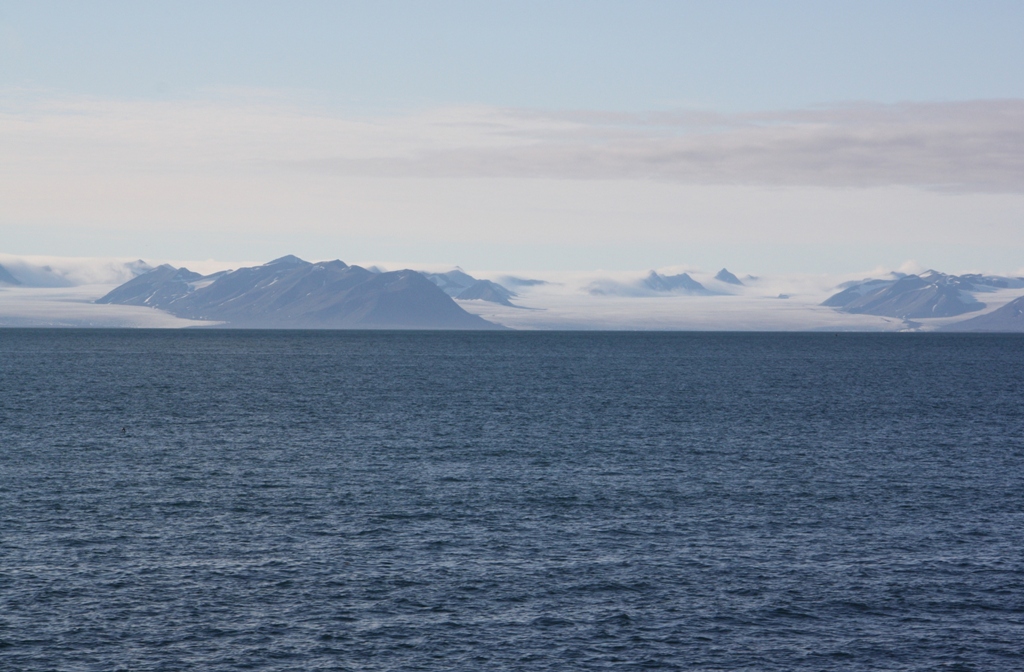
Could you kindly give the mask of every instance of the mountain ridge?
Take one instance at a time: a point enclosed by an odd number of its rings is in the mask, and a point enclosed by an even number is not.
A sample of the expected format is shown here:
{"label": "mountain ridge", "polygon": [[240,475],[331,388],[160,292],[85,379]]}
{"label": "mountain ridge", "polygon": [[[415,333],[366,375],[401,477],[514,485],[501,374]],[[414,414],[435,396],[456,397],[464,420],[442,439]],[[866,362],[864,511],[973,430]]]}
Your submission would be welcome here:
{"label": "mountain ridge", "polygon": [[444,273],[419,272],[425,277],[436,285],[449,296],[458,300],[481,300],[512,307],[518,307],[509,300],[516,297],[517,293],[496,282],[489,280],[475,278],[457,268]]}
{"label": "mountain ridge", "polygon": [[895,273],[886,279],[871,278],[842,285],[839,292],[826,299],[821,305],[852,314],[866,314],[903,319],[937,318],[952,317],[985,309],[985,304],[974,297],[973,293],[981,293],[1010,288],[1024,288],[1024,278],[1013,278],[978,274],[952,275],[929,269],[920,275]]}
{"label": "mountain ridge", "polygon": [[391,329],[437,329],[488,330],[505,328],[465,311],[431,281],[416,271],[406,270],[378,273],[337,260],[311,263],[290,254],[260,265],[204,276],[186,269],[164,265],[124,283],[99,299],[97,303],[147,306],[160,309],[182,318],[219,322],[234,328]]}

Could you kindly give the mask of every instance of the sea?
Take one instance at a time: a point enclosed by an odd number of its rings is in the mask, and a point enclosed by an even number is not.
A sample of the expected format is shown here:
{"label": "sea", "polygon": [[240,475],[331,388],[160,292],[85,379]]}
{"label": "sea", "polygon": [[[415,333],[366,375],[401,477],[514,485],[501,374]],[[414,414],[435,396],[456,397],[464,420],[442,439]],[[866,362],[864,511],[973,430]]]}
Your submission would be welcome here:
{"label": "sea", "polygon": [[1024,670],[1024,335],[783,333],[406,332],[0,329],[0,670],[133,670]]}

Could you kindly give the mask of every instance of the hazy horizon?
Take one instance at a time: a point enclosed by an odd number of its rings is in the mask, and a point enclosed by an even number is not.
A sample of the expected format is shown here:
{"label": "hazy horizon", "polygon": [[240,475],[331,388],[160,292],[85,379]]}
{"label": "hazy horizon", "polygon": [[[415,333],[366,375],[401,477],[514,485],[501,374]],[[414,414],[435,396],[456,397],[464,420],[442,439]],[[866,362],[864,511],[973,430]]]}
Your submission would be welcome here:
{"label": "hazy horizon", "polygon": [[[917,274],[930,269],[910,260],[898,268],[878,267],[850,273],[755,273],[743,267],[725,267],[741,278],[741,287],[722,282],[715,277],[719,270],[682,265],[612,271],[608,270],[531,272],[518,269],[483,269],[446,264],[388,263],[348,259],[344,262],[382,271],[413,270],[439,274],[458,268],[476,278],[497,282],[516,293],[510,306],[483,300],[457,300],[463,310],[509,328],[531,330],[712,330],[735,331],[813,331],[817,330],[892,331],[922,328],[922,322],[875,314],[849,314],[822,304],[848,284],[872,278],[893,278],[892,273]],[[62,257],[19,257],[0,253],[0,266],[24,283],[21,287],[0,285],[0,326],[83,326],[176,328],[210,325],[218,322],[196,322],[145,306],[97,304],[97,300],[145,270],[140,261],[152,267],[165,263],[204,275],[263,264],[272,260],[240,261]],[[707,296],[653,290],[644,284],[651,270],[667,276],[686,273],[710,290]],[[986,289],[974,297],[985,304],[980,314],[993,312],[1022,295],[1019,282],[1002,289]],[[966,318],[959,315],[924,320],[924,330],[940,328]],[[987,269],[936,269],[956,275]],[[1006,275],[1024,280],[1024,269]],[[516,282],[514,278],[543,281],[538,284]],[[320,262],[330,258],[312,258],[305,261]]]}

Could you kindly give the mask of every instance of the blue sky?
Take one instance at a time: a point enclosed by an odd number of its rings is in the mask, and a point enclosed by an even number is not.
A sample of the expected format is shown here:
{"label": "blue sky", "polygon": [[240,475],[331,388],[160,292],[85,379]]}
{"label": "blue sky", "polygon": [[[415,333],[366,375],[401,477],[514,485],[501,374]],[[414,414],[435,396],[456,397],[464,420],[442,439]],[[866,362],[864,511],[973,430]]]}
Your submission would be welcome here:
{"label": "blue sky", "polygon": [[707,108],[722,111],[775,109],[852,101],[892,102],[1024,97],[1024,4],[1017,2],[869,2],[559,2],[511,2],[34,2],[0,4],[5,63],[0,81],[4,87],[38,87],[83,94],[124,97],[174,97],[230,87],[289,89],[317,92],[343,103],[372,107],[480,104],[521,107],[629,110]]}
{"label": "blue sky", "polygon": [[8,253],[259,259],[293,251],[306,256],[444,263],[493,268],[613,268],[681,264],[747,266],[751,271],[853,269],[916,259],[925,265],[1012,270],[1024,267],[1021,143],[1024,82],[1024,2],[547,2],[336,2],[0,3],[0,176],[0,230]]}

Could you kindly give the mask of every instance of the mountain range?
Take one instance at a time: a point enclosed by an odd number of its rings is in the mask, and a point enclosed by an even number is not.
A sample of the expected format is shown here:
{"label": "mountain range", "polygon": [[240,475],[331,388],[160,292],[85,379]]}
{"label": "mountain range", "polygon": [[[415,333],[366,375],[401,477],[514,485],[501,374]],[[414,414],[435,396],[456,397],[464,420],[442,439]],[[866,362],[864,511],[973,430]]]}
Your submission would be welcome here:
{"label": "mountain range", "polygon": [[[0,324],[14,326],[213,326],[256,328],[497,329],[503,326],[525,329],[599,328],[718,329],[829,329],[1024,332],[1024,278],[973,273],[954,275],[931,270],[919,274],[891,273],[840,284],[828,292],[819,279],[808,276],[740,278],[723,268],[716,274],[662,273],[602,275],[563,275],[546,281],[506,275],[480,280],[458,268],[445,272],[404,270],[389,272],[377,267],[350,266],[338,260],[313,264],[289,255],[265,264],[211,273],[222,266],[207,261],[188,268],[166,265],[154,268],[141,259],[24,257],[0,254]],[[783,309],[765,298],[790,298]],[[125,310],[120,306],[146,306],[160,310]],[[531,307],[523,311],[520,297]]]}
{"label": "mountain range", "polygon": [[258,328],[409,329],[442,329],[487,330],[505,328],[465,311],[444,291],[424,275],[415,271],[374,272],[358,266],[350,266],[339,260],[313,263],[289,255],[261,265],[203,276],[188,269],[164,265],[135,277],[99,299],[96,303],[146,306],[163,310],[178,317],[222,323],[230,327]]}
{"label": "mountain range", "polygon": [[[638,297],[671,294],[695,296],[709,296],[731,293],[731,290],[722,287],[712,290],[686,273],[667,275],[652,270],[643,278],[628,282],[619,282],[609,279],[592,282],[588,288],[589,294],[597,296],[605,295],[634,296]],[[744,286],[743,282],[723,267],[713,280],[729,285]]]}
{"label": "mountain range", "polygon": [[1024,278],[1014,278],[976,274],[950,275],[932,270],[919,275],[907,274],[892,274],[889,278],[864,280],[843,285],[841,291],[828,298],[822,305],[833,307],[842,312],[857,314],[865,314],[904,319],[940,318],[952,317],[985,309],[985,304],[977,299],[974,294],[994,291],[998,289],[1024,288]]}
{"label": "mountain range", "polygon": [[435,273],[421,272],[425,277],[436,285],[450,297],[460,300],[483,300],[511,307],[515,307],[510,300],[518,294],[497,283],[489,280],[476,279],[460,269],[456,269],[445,273]]}
{"label": "mountain range", "polygon": [[658,292],[672,292],[693,295],[705,295],[712,294],[701,283],[695,280],[687,273],[667,276],[651,271],[641,284],[648,289]]}

